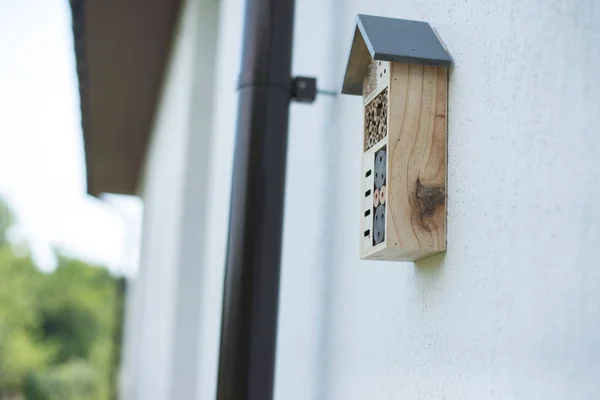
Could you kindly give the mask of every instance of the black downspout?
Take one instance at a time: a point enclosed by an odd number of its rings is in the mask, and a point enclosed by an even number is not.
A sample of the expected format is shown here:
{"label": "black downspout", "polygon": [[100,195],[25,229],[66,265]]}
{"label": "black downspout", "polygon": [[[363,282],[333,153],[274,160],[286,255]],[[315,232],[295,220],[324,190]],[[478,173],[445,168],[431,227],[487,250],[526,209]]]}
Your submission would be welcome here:
{"label": "black downspout", "polygon": [[224,286],[217,396],[217,400],[272,400],[273,394],[278,308],[282,231],[289,109],[292,92],[291,66],[294,11],[294,0],[247,0],[244,29],[236,140],[235,145],[226,268]]}

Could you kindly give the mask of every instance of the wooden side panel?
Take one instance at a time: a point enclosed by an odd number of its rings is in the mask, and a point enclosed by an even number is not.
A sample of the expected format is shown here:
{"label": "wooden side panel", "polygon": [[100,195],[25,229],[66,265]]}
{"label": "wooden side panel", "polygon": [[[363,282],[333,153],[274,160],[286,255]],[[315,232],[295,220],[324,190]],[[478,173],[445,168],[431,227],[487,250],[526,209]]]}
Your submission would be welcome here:
{"label": "wooden side panel", "polygon": [[414,260],[438,253],[446,249],[446,190],[447,168],[447,67],[392,63],[391,69],[389,102],[388,177],[388,199],[386,233],[387,250],[399,260]]}

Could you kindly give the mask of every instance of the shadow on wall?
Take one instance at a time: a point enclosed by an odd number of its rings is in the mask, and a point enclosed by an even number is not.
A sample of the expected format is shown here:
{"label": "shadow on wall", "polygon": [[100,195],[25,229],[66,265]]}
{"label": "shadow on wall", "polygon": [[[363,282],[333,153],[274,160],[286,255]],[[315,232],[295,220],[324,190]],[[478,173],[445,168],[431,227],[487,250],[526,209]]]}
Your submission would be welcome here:
{"label": "shadow on wall", "polygon": [[414,262],[414,269],[417,282],[422,282],[437,283],[442,276],[444,272],[444,267],[446,255],[446,252]]}
{"label": "shadow on wall", "polygon": [[[318,359],[316,375],[318,377],[315,392],[315,399],[326,400],[330,399],[331,366],[329,350],[334,346],[334,300],[336,296],[335,276],[337,272],[335,266],[339,265],[336,254],[337,248],[333,246],[324,246],[316,245],[321,249],[323,265],[331,267],[323,269],[319,303],[321,307],[318,322],[319,327],[317,349]],[[328,103],[330,119],[324,121],[326,134],[322,150],[327,163],[326,169],[330,171],[340,170],[341,156],[337,150],[340,142],[344,140],[345,133],[340,130],[341,107],[339,93],[336,97],[328,98],[323,96],[323,100]],[[340,66],[344,66],[346,54],[336,50],[336,44],[340,43],[346,31],[340,27],[341,19],[335,18],[331,31],[336,33],[331,36],[331,41],[330,78],[339,76]],[[331,179],[323,186],[322,197],[329,199],[328,204],[337,204],[340,200],[340,185],[337,179]],[[335,237],[336,219],[340,217],[333,212],[331,216],[329,206],[323,202],[321,213],[328,216],[329,223],[325,224],[321,238]],[[336,0],[329,5],[333,9],[342,14],[345,7],[343,0]]]}
{"label": "shadow on wall", "polygon": [[[317,350],[319,356],[317,376],[319,377],[316,390],[316,398],[322,400],[329,399],[330,363],[328,350],[333,346],[334,313],[335,283],[335,276],[338,263],[335,246],[321,246],[323,238],[336,237],[336,213],[331,214],[329,223],[324,225],[318,246],[322,252],[321,259],[323,264],[329,268],[324,268],[321,277],[322,281],[320,290],[321,296],[319,302],[321,306],[318,325],[319,328]],[[325,139],[325,144],[322,148],[325,153],[324,158],[327,162],[326,169],[332,171],[338,169],[341,162],[339,152],[335,150],[339,141],[343,139],[343,133],[336,129],[336,120],[340,114],[339,110],[340,106],[338,99],[328,101],[332,118],[326,122],[326,131],[330,133]],[[323,188],[321,196],[328,199],[328,204],[337,204],[340,200],[338,179],[332,179]],[[321,210],[322,216],[330,212],[328,205],[324,203]]]}
{"label": "shadow on wall", "polygon": [[446,252],[442,252],[442,253],[414,262],[415,268],[415,273],[419,276],[428,277],[432,277],[437,278],[441,275],[443,266],[445,262]]}

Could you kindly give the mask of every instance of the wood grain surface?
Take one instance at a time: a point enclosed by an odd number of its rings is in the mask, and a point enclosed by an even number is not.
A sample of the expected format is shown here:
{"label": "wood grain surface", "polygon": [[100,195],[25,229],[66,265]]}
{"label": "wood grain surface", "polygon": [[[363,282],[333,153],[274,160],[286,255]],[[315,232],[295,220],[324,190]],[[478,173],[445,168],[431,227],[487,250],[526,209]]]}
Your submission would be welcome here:
{"label": "wood grain surface", "polygon": [[388,183],[387,194],[388,208],[386,230],[387,247],[396,259],[413,260],[438,253],[446,250],[446,196],[447,162],[447,67],[442,67],[397,63],[393,63],[390,83],[389,108]]}

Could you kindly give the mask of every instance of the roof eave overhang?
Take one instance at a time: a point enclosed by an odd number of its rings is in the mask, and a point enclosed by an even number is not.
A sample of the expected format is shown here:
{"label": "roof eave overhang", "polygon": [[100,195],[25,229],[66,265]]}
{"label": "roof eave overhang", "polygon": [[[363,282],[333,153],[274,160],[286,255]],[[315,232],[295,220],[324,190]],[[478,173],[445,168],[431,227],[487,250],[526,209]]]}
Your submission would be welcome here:
{"label": "roof eave overhang", "polygon": [[169,56],[173,33],[180,7],[180,0],[156,0],[149,2],[142,0],[132,0],[125,2],[114,0],[71,0],[72,20],[79,90],[88,193],[97,196],[103,193],[137,194],[139,182],[152,126],[155,110],[159,98],[164,73]]}
{"label": "roof eave overhang", "polygon": [[370,63],[374,60],[417,64],[436,65],[448,65],[452,64],[452,59],[435,32],[427,22],[398,19],[358,14],[342,88],[342,94],[362,95],[363,83],[364,78],[368,71]]}

